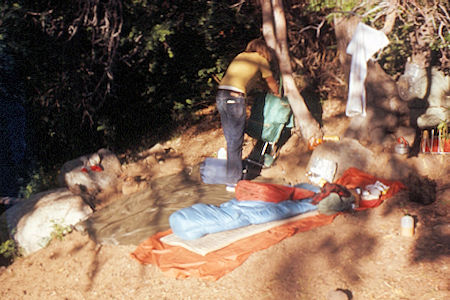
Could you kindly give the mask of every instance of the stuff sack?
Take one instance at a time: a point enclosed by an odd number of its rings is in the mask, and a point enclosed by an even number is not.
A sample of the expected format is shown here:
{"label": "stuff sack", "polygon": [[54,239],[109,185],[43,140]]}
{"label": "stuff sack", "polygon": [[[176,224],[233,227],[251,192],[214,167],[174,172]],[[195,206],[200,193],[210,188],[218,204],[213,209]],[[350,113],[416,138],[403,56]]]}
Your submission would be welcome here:
{"label": "stuff sack", "polygon": [[200,168],[200,175],[203,182],[207,184],[227,184],[227,178],[226,174],[227,166],[226,168],[227,160],[223,159],[211,158],[206,158],[204,162],[201,163]]}

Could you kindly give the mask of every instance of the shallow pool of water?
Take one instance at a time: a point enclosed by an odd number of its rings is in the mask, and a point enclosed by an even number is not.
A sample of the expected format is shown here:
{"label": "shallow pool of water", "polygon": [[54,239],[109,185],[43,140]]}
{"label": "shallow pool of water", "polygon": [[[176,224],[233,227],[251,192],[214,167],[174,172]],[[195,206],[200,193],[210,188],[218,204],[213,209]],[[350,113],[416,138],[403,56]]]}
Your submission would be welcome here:
{"label": "shallow pool of water", "polygon": [[127,245],[137,245],[159,231],[163,231],[170,228],[168,220],[169,216],[177,210],[198,203],[205,203],[219,205],[233,198],[235,194],[226,191],[225,185],[205,184],[201,182],[198,166],[192,170],[187,170],[177,174],[154,179],[148,188],[134,194],[122,197],[104,208],[96,212],[87,220],[81,224],[95,241],[102,244]]}

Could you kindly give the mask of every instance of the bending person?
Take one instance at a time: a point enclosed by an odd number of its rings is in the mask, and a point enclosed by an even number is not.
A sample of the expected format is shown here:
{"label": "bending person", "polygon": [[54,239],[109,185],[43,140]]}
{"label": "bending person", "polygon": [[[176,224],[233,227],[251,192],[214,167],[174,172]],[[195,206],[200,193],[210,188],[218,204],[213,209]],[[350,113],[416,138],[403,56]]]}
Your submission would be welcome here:
{"label": "bending person", "polygon": [[243,164],[242,163],[242,150],[246,119],[246,99],[247,85],[257,76],[261,76],[266,82],[269,89],[274,95],[279,96],[278,85],[270,68],[270,64],[274,58],[272,49],[267,46],[264,40],[260,39],[256,39],[249,42],[244,52],[240,53],[233,59],[220,83],[216,97],[216,104],[220,115],[222,127],[227,144],[227,184],[236,184],[242,177]]}

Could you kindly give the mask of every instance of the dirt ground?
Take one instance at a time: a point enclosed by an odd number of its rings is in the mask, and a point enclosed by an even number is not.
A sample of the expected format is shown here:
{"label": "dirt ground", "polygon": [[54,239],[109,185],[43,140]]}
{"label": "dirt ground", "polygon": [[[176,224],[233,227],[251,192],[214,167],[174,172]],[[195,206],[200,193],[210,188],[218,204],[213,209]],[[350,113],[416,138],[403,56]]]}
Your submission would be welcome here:
{"label": "dirt ground", "polygon": [[[437,183],[436,201],[429,205],[410,202],[407,192],[401,192],[377,208],[339,215],[332,224],[294,235],[267,249],[252,254],[244,264],[215,282],[196,278],[176,279],[168,277],[154,265],[142,265],[130,257],[130,253],[135,250],[136,246],[120,246],[98,245],[80,232],[72,232],[61,241],[55,240],[47,247],[27,257],[19,258],[11,265],[0,269],[0,299],[331,299],[329,293],[338,289],[347,297],[334,299],[450,299],[450,233],[449,212],[450,200],[448,171],[449,161],[448,155],[421,155],[417,157],[395,156],[399,164],[411,165],[418,174],[429,177]],[[192,166],[215,154],[225,143],[214,107],[203,111],[202,122],[162,145],[167,152],[177,159],[177,163],[160,157],[154,168],[145,167],[146,151],[142,152],[135,162],[123,166],[130,177],[139,177],[149,181],[162,173],[179,172],[181,162],[183,166]],[[274,166],[262,172],[262,176],[270,180],[289,183],[306,180],[304,175],[309,154],[302,140],[294,135],[282,149],[280,156]],[[328,134],[343,135],[347,121],[338,114],[342,107],[335,103],[337,107],[324,109],[324,131]],[[406,213],[413,215],[416,222],[414,237],[400,236],[400,219]],[[393,156],[391,149],[376,148],[379,168],[373,170],[373,174],[379,176],[384,172],[383,162]],[[254,144],[247,138],[243,155],[248,154]],[[296,163],[292,163],[292,156],[297,158]],[[334,105],[331,100],[327,105]]]}

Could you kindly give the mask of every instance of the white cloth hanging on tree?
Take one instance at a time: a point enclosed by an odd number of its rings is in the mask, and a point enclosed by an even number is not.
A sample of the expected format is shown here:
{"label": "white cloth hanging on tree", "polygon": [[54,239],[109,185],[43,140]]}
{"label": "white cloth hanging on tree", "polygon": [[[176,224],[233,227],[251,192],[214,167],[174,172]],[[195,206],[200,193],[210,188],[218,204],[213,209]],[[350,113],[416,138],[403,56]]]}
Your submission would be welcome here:
{"label": "white cloth hanging on tree", "polygon": [[367,73],[367,61],[379,50],[385,47],[389,44],[389,40],[384,33],[373,28],[363,23],[359,23],[350,42],[347,47],[346,52],[352,55],[351,67],[350,72],[348,97],[346,109],[346,114],[349,118],[357,115],[366,116],[366,94],[364,85]]}

